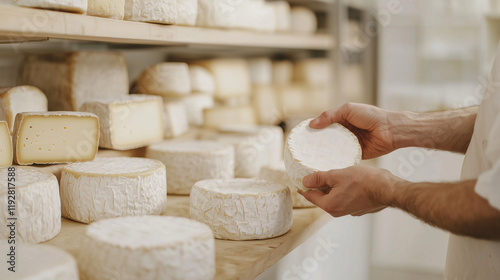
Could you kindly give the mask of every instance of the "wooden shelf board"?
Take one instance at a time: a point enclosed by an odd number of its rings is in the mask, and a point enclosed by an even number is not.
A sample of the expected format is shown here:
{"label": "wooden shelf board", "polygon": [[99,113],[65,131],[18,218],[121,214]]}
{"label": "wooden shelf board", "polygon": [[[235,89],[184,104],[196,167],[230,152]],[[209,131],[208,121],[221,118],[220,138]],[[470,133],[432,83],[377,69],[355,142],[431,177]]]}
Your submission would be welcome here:
{"label": "wooden shelf board", "polygon": [[[230,279],[253,279],[271,266],[302,243],[312,234],[321,228],[331,217],[319,208],[306,208],[304,209],[294,209],[294,220],[293,225],[290,231],[284,235],[279,237],[265,240],[243,241],[216,240],[216,274],[215,279],[221,280]],[[61,232],[53,239],[45,243],[51,245],[58,247],[67,251],[76,257],[78,253],[81,240],[86,229],[87,225],[63,218]],[[185,217],[189,217],[189,196],[168,196],[167,203],[167,209],[163,215]]]}
{"label": "wooden shelf board", "polygon": [[331,50],[334,46],[334,40],[330,35],[324,34],[307,35],[278,33],[264,33],[236,30],[229,30],[155,24],[109,19],[63,12],[28,8],[9,5],[0,5],[0,36],[5,37],[9,40],[28,40],[33,37],[44,38],[104,42],[109,43],[155,45],[191,45],[229,47],[264,48],[323,50]]}

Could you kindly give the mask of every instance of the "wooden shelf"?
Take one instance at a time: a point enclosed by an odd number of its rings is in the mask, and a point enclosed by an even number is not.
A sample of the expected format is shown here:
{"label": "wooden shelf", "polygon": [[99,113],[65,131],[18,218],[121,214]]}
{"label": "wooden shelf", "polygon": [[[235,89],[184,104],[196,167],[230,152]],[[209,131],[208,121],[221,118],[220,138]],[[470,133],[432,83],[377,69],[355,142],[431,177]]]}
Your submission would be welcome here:
{"label": "wooden shelf", "polygon": [[116,20],[56,11],[36,9],[6,5],[0,5],[0,37],[6,38],[14,43],[18,41],[28,41],[32,38],[39,40],[43,38],[102,42],[124,44],[155,45],[182,45],[229,47],[262,48],[321,50],[330,50],[335,46],[332,36],[325,34],[306,35],[283,33],[261,33],[248,31],[215,29],[157,24]]}
{"label": "wooden shelf", "polygon": [[[264,240],[242,241],[216,240],[216,274],[215,279],[221,280],[228,279],[253,279],[271,266],[302,243],[311,235],[321,228],[331,217],[319,208],[306,208],[304,209],[294,209],[294,218],[293,225],[290,231],[284,235],[276,238]],[[67,251],[76,257],[78,253],[80,244],[79,243],[85,232],[87,225],[63,218],[61,232],[53,239],[45,243],[51,245],[58,247]],[[189,217],[189,196],[168,196],[167,203],[167,209],[163,215],[174,216]]]}

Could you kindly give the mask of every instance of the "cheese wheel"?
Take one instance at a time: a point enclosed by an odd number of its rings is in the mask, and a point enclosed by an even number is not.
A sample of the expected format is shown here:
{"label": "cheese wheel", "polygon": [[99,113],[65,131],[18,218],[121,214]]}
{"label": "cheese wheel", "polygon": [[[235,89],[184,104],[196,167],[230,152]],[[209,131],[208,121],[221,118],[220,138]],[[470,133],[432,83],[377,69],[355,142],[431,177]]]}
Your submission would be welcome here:
{"label": "cheese wheel", "polygon": [[85,236],[82,241],[77,259],[82,279],[94,280],[131,279],[171,280],[190,279],[204,280],[213,279],[215,272],[215,246],[212,232],[209,227],[203,224],[189,219],[178,217],[168,217],[143,216],[139,217],[123,217],[95,222],[88,226]]}
{"label": "cheese wheel", "polygon": [[167,198],[167,183],[165,167],[161,162],[155,160],[140,158],[119,158],[98,158],[93,161],[68,165],[63,168],[61,176],[60,189],[62,208],[62,216],[83,223],[90,223],[97,220],[121,216],[144,215],[159,215],[165,210]]}
{"label": "cheese wheel", "polygon": [[268,58],[254,58],[249,60],[249,65],[251,81],[253,85],[268,85],[272,84],[272,70],[273,72],[272,61]]}
{"label": "cheese wheel", "polygon": [[49,9],[71,12],[79,13],[84,14],[87,10],[87,0],[14,0],[14,4],[21,6]]}
{"label": "cheese wheel", "polygon": [[341,169],[361,163],[362,153],[361,147],[357,138],[351,131],[339,124],[335,123],[323,129],[314,129],[309,126],[311,119],[302,122],[292,130],[287,138],[285,146],[284,159],[287,172],[292,183],[298,188],[304,191],[310,190],[302,184],[303,177],[314,173],[318,171],[328,171],[334,169]]}
{"label": "cheese wheel", "polygon": [[286,171],[285,166],[282,160],[280,163],[269,165],[264,166],[261,170],[259,178],[271,182],[289,187],[292,196],[293,206],[295,208],[299,208],[312,207],[316,206],[310,202],[297,192],[297,189],[290,180]]}
{"label": "cheese wheel", "polygon": [[288,232],[292,224],[293,217],[291,196],[288,187],[257,179],[233,179],[229,180],[206,180],[198,182],[193,186],[190,199],[190,212],[191,218],[209,225],[214,232],[214,236],[219,239],[242,240],[263,239],[277,237]]}
{"label": "cheese wheel", "polygon": [[0,168],[3,167],[7,167],[11,165],[12,165],[13,159],[13,150],[12,141],[7,122],[3,121],[0,121]]}
{"label": "cheese wheel", "polygon": [[124,12],[125,0],[88,0],[88,4],[87,15],[97,16],[102,17],[122,20],[124,17]]}
{"label": "cheese wheel", "polygon": [[283,60],[281,61],[274,61],[273,64],[273,74],[272,72],[273,80],[273,84],[278,85],[287,85],[292,83],[293,81],[294,70],[294,66],[292,62],[287,60]]}
{"label": "cheese wheel", "polygon": [[190,78],[191,82],[191,88],[193,92],[207,93],[212,94],[215,92],[215,83],[213,75],[205,68],[201,66],[195,65],[189,65]]}
{"label": "cheese wheel", "polygon": [[190,74],[188,64],[184,63],[164,62],[149,67],[143,71],[137,81],[137,90],[139,93],[159,95],[169,97],[184,96],[191,93],[191,87]]}
{"label": "cheese wheel", "polygon": [[177,194],[188,195],[194,183],[206,179],[227,179],[234,178],[234,148],[230,145],[226,145],[212,141],[199,141],[193,140],[191,141],[167,141],[149,146],[146,153],[146,157],[159,160],[165,164],[168,176],[167,181],[169,194]]}
{"label": "cheese wheel", "polygon": [[176,0],[176,7],[177,11],[176,12],[177,16],[175,21],[174,23],[178,25],[195,26],[196,24],[198,13],[198,0]]}
{"label": "cheese wheel", "polygon": [[[27,55],[21,67],[18,83],[37,87],[47,96],[49,111],[78,111],[81,105],[86,102],[91,100],[103,98],[103,94],[107,98],[114,98],[127,96],[129,92],[129,86],[128,73],[125,58],[120,53],[106,52],[78,52],[68,53],[46,54],[41,55],[37,54]],[[88,1],[82,1],[86,7]]]}
{"label": "cheese wheel", "polygon": [[177,0],[125,0],[125,4],[124,11],[125,9],[124,20],[147,22],[157,23],[164,24],[174,24],[177,18]]}
{"label": "cheese wheel", "polygon": [[286,32],[290,31],[291,27],[291,11],[290,4],[286,1],[275,1],[273,2],[269,2],[268,5],[270,5],[274,8],[275,12],[276,22],[276,31],[281,32]]}
{"label": "cheese wheel", "polygon": [[127,150],[142,147],[155,142],[161,141],[164,135],[163,128],[163,101],[161,97],[149,95],[130,95],[122,98],[114,98],[90,101],[83,104],[79,110],[94,113],[99,117],[100,127],[100,132],[99,147],[118,150]]}
{"label": "cheese wheel", "polygon": [[44,93],[37,88],[32,86],[18,86],[16,87],[0,89],[0,120],[6,120],[12,134],[14,127],[14,123],[16,115],[21,112],[46,112],[48,109],[48,103],[47,98]]}
{"label": "cheese wheel", "polygon": [[273,125],[277,124],[282,120],[281,112],[279,108],[278,96],[274,87],[273,86],[259,85],[253,87],[252,100],[252,104],[255,111],[256,116],[260,124]]}
{"label": "cheese wheel", "polygon": [[308,98],[307,93],[307,87],[302,84],[293,83],[295,84],[284,85],[276,87],[276,91],[278,98],[278,102],[281,114],[287,119],[302,115],[307,113],[308,108],[304,106],[307,102]]}
{"label": "cheese wheel", "polygon": [[186,109],[185,105],[181,102],[173,102],[166,101],[164,104],[164,127],[165,131],[164,138],[173,138],[184,134],[189,131],[189,126]]}
{"label": "cheese wheel", "polygon": [[[18,265],[15,268],[15,272],[9,271],[5,265],[0,271],[0,279],[25,279],[48,280],[78,280],[79,278],[77,265],[75,259],[68,253],[55,247],[47,245],[32,245],[16,244],[16,261]],[[2,255],[6,255],[10,253],[10,250],[4,253],[2,249]],[[6,245],[5,247],[10,247]]]}
{"label": "cheese wheel", "polygon": [[303,34],[312,34],[316,33],[317,29],[317,20],[316,16],[313,11],[304,7],[296,7],[291,7],[291,30],[296,33]]}
{"label": "cheese wheel", "polygon": [[[25,243],[39,243],[44,242],[53,238],[58,234],[61,228],[61,202],[59,194],[59,187],[57,179],[53,174],[41,172],[23,167],[15,167],[15,171],[9,168],[4,168],[0,169],[0,177],[4,178],[0,183],[0,207],[5,210],[0,212],[0,220],[3,226],[0,229],[0,239],[7,239],[14,234],[10,231],[15,230],[15,238],[16,242]],[[8,211],[9,200],[15,200],[15,209]],[[14,178],[15,181],[9,181],[12,183],[9,189],[8,178]],[[18,220],[7,220],[14,217]],[[14,227],[10,227],[11,223],[15,223]],[[11,188],[13,183],[16,188]],[[11,198],[14,194],[15,199]]]}
{"label": "cheese wheel", "polygon": [[204,127],[207,128],[216,129],[224,125],[256,125],[257,121],[253,107],[243,105],[245,106],[219,106],[208,108],[204,110]]}
{"label": "cheese wheel", "polygon": [[318,87],[328,87],[332,82],[333,76],[331,67],[331,63],[328,59],[322,58],[310,58],[301,60],[295,63],[294,68],[294,78],[296,82],[308,84],[308,85]]}

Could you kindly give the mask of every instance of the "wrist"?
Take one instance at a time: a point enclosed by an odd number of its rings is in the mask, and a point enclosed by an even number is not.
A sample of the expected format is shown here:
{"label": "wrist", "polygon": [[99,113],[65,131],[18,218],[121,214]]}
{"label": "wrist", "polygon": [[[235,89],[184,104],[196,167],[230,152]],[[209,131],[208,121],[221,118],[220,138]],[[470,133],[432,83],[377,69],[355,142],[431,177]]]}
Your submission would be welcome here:
{"label": "wrist", "polygon": [[388,117],[389,129],[391,133],[393,141],[393,147],[396,149],[404,148],[414,146],[415,140],[418,135],[418,131],[417,127],[419,122],[419,114],[414,112],[406,111],[399,112],[390,112]]}
{"label": "wrist", "polygon": [[411,183],[394,175],[388,170],[381,170],[380,176],[384,176],[378,180],[381,184],[375,184],[376,188],[372,188],[371,196],[373,201],[383,206],[397,207],[398,203],[398,195],[406,189],[408,188]]}

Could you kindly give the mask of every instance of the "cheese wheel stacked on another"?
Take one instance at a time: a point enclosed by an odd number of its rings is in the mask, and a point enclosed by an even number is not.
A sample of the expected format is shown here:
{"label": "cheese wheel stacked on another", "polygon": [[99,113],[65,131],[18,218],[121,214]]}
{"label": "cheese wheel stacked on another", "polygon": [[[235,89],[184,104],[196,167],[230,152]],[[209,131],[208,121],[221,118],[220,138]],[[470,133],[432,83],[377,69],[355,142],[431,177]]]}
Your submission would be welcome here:
{"label": "cheese wheel stacked on another", "polygon": [[[0,239],[7,239],[12,236],[11,229],[8,225],[12,222],[16,223],[15,230],[15,236],[16,242],[25,243],[39,243],[44,242],[53,238],[58,234],[61,228],[61,200],[59,194],[59,185],[57,179],[53,174],[41,172],[23,167],[16,167],[14,171],[4,168],[0,169],[0,178],[4,178],[0,181],[0,206],[3,211],[0,211],[0,221],[2,225],[0,229]],[[8,211],[8,199],[15,201],[15,207],[12,212]],[[15,195],[8,185],[9,182],[15,185]],[[7,220],[13,217],[17,218],[17,221]],[[8,178],[14,178],[15,181],[8,181]],[[11,199],[14,194],[16,199]]]}
{"label": "cheese wheel stacked on another", "polygon": [[63,168],[61,176],[60,189],[62,208],[62,216],[83,223],[90,223],[97,220],[121,216],[144,215],[159,215],[165,210],[167,199],[167,181],[165,167],[162,163],[156,160],[141,158],[118,158],[98,158],[93,161],[68,165]]}
{"label": "cheese wheel stacked on another", "polygon": [[168,194],[176,194],[189,195],[193,184],[203,179],[227,179],[234,178],[234,148],[230,145],[226,145],[212,141],[198,141],[194,140],[185,142],[177,141],[167,141],[149,146],[146,153],[146,157],[156,159],[164,163],[167,171]]}
{"label": "cheese wheel stacked on another", "polygon": [[48,103],[47,98],[44,93],[37,88],[32,86],[16,86],[18,87],[6,88],[0,88],[0,120],[4,120],[7,121],[12,134],[14,127],[14,123],[16,115],[21,112],[46,112],[48,109]]}
{"label": "cheese wheel stacked on another", "polygon": [[291,192],[293,203],[293,207],[296,208],[314,207],[315,205],[310,202],[297,192],[297,188],[294,185],[290,180],[286,171],[286,169],[283,160],[281,163],[269,165],[264,166],[261,170],[260,174],[260,178],[268,181],[289,187]]}
{"label": "cheese wheel stacked on another", "polygon": [[[7,270],[7,268],[4,264],[0,272],[0,279],[25,279],[48,280],[78,280],[79,278],[77,263],[73,257],[68,253],[55,247],[47,245],[34,245],[16,244],[16,250],[15,261],[17,265],[14,272]],[[2,245],[1,249],[5,248],[7,251],[0,250],[3,256],[4,256],[10,253],[10,245]],[[10,258],[8,255],[6,258],[8,266]]]}
{"label": "cheese wheel stacked on another", "polygon": [[311,119],[299,123],[299,125],[293,128],[286,141],[284,159],[287,172],[292,183],[298,188],[304,191],[310,190],[302,184],[303,177],[314,173],[318,171],[328,171],[334,169],[341,169],[361,163],[362,153],[361,147],[357,138],[351,131],[339,124],[335,123],[323,129],[314,129],[309,126]]}
{"label": "cheese wheel stacked on another", "polygon": [[284,234],[289,231],[293,221],[292,200],[289,188],[285,186],[258,179],[231,179],[229,180],[206,180],[198,182],[193,186],[190,199],[190,212],[191,218],[209,225],[214,232],[215,237],[219,239],[242,240],[263,239],[276,237]]}
{"label": "cheese wheel stacked on another", "polygon": [[125,18],[126,20],[167,24],[173,24],[195,26],[198,13],[198,0],[125,0]]}
{"label": "cheese wheel stacked on another", "polygon": [[88,226],[85,236],[82,241],[77,259],[82,279],[94,280],[129,279],[173,280],[188,279],[204,280],[213,279],[215,272],[215,245],[212,232],[209,227],[203,224],[186,218],[161,216],[141,216],[139,217],[123,217],[95,222]]}

